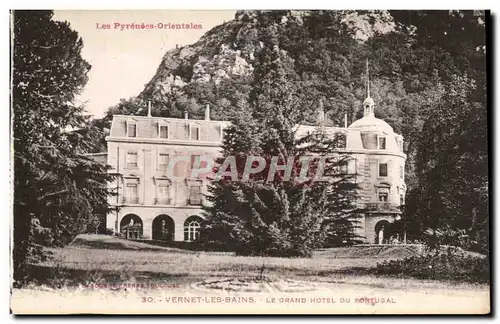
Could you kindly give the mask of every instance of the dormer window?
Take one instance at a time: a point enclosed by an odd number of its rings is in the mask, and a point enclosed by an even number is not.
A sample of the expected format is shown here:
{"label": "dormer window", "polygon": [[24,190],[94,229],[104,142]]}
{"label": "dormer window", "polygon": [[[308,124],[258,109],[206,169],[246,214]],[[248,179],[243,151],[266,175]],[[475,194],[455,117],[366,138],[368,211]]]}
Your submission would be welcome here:
{"label": "dormer window", "polygon": [[200,140],[200,127],[196,125],[191,125],[190,130],[190,139],[193,140]]}
{"label": "dormer window", "polygon": [[379,136],[378,139],[378,149],[383,150],[387,149],[386,148],[386,137],[384,136]]}
{"label": "dormer window", "polygon": [[127,122],[127,137],[137,137],[137,126],[135,122]]}
{"label": "dormer window", "polygon": [[160,124],[158,126],[158,137],[164,139],[168,139],[169,135],[169,132],[168,125]]}
{"label": "dormer window", "polygon": [[335,147],[338,148],[346,148],[346,143],[347,139],[346,134],[342,133],[336,133],[335,136]]}
{"label": "dormer window", "polygon": [[403,152],[404,151],[403,146],[403,139],[399,137],[396,137],[396,143],[398,148],[400,152]]}

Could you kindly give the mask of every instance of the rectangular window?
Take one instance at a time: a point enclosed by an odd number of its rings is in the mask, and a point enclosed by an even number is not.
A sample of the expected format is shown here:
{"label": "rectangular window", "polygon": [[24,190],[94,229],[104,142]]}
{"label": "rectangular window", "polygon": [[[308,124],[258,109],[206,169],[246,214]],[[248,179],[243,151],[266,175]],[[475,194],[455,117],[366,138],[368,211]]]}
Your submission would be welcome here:
{"label": "rectangular window", "polygon": [[400,165],[399,172],[400,179],[404,179],[404,168],[405,167],[401,166]]}
{"label": "rectangular window", "polygon": [[201,205],[201,197],[202,199],[201,190],[201,184],[194,184],[190,186],[189,191],[189,204],[192,205]]}
{"label": "rectangular window", "polygon": [[404,205],[404,194],[400,194],[400,205]]}
{"label": "rectangular window", "polygon": [[189,169],[188,171],[189,166],[189,162],[185,160],[178,160],[173,166],[173,173],[175,177],[188,178],[189,176]]}
{"label": "rectangular window", "polygon": [[169,192],[170,186],[167,184],[160,184],[158,190],[159,188],[158,192],[159,198],[166,199],[170,197],[170,190]]}
{"label": "rectangular window", "polygon": [[378,140],[378,148],[382,150],[385,150],[386,148],[386,137],[379,137]]}
{"label": "rectangular window", "polygon": [[169,155],[165,153],[159,153],[158,160],[158,170],[165,171],[163,170],[167,170],[168,165],[169,161]]}
{"label": "rectangular window", "polygon": [[127,126],[127,137],[137,137],[137,125],[134,123],[129,123]]}
{"label": "rectangular window", "polygon": [[126,163],[126,167],[129,168],[137,168],[138,166],[138,156],[136,151],[127,151]]}
{"label": "rectangular window", "polygon": [[191,126],[191,130],[190,139],[193,140],[199,140],[200,138],[200,128],[197,126]]}
{"label": "rectangular window", "polygon": [[126,202],[130,203],[134,203],[134,204],[138,203],[138,184],[136,183],[128,183],[126,186],[125,198]]}
{"label": "rectangular window", "polygon": [[345,175],[349,173],[348,166],[348,162],[346,161],[342,161],[340,167],[340,171],[341,175]]}
{"label": "rectangular window", "polygon": [[[193,169],[195,165],[197,159],[201,158],[200,157],[199,155],[191,155],[190,169]],[[201,165],[200,166],[201,168]]]}
{"label": "rectangular window", "polygon": [[380,163],[379,166],[379,177],[387,177],[388,173],[388,167],[387,163]]}
{"label": "rectangular window", "polygon": [[[202,170],[207,168],[208,164],[208,162],[206,159],[202,159],[202,156],[198,155],[191,155],[190,166],[190,170],[194,170],[194,169],[198,170]],[[204,172],[200,174],[198,174],[197,178],[203,178],[206,173]],[[198,158],[199,162],[196,162]]]}
{"label": "rectangular window", "polygon": [[378,194],[379,198],[379,202],[387,202],[388,200],[388,193],[380,193]]}
{"label": "rectangular window", "polygon": [[160,125],[159,128],[159,138],[167,139],[168,137],[168,126],[166,125]]}
{"label": "rectangular window", "polygon": [[158,203],[161,204],[170,204],[170,187],[169,183],[165,182],[161,183],[159,183],[158,188]]}
{"label": "rectangular window", "polygon": [[350,163],[349,164],[348,168],[349,174],[357,174],[357,161],[356,159],[352,159]]}

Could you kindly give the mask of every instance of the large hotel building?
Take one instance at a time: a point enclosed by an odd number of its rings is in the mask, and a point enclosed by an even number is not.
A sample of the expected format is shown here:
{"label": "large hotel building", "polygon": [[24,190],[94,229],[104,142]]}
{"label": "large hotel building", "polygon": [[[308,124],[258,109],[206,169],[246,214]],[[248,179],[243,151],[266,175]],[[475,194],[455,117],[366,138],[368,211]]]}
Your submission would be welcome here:
{"label": "large hotel building", "polygon": [[[118,175],[117,180],[110,184],[119,194],[111,198],[111,204],[117,208],[107,216],[107,227],[121,233],[128,239],[145,239],[175,241],[195,241],[199,236],[202,218],[201,209],[207,189],[206,180],[188,178],[190,169],[198,156],[218,157],[221,153],[221,143],[225,129],[230,122],[210,120],[210,113],[207,105],[204,120],[173,118],[152,117],[150,113],[146,116],[115,115],[107,139],[107,153],[100,156],[112,167],[112,172]],[[325,127],[328,134],[343,134],[346,140],[344,147],[339,148],[339,152],[348,154],[351,158],[347,170],[356,174],[356,181],[360,187],[358,203],[366,210],[360,222],[357,234],[364,238],[365,243],[378,244],[389,243],[389,238],[383,233],[388,224],[400,218],[400,205],[404,204],[406,189],[404,175],[406,156],[403,152],[403,137],[395,133],[390,125],[374,115],[374,102],[368,95],[363,104],[364,116],[347,127]],[[172,157],[186,156],[176,162],[173,172],[175,177],[168,176],[167,167]],[[299,135],[314,131],[315,126],[299,126]]]}

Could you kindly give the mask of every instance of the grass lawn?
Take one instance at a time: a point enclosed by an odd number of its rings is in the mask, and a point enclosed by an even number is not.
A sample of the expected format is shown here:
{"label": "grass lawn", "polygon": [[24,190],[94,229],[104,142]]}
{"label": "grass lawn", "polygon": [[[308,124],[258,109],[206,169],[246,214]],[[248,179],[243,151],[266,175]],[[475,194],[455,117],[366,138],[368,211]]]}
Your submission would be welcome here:
{"label": "grass lawn", "polygon": [[[285,258],[236,256],[230,253],[196,252],[131,241],[103,235],[81,235],[65,248],[47,249],[50,259],[28,269],[35,280],[30,285],[12,290],[11,299],[11,309],[17,314],[91,313],[104,314],[180,314],[207,313],[262,314],[272,313],[293,314],[331,313],[348,314],[419,314],[465,314],[489,312],[489,285],[419,279],[402,276],[379,275],[374,270],[378,262],[418,255],[417,247],[405,246],[360,246],[318,250],[311,258]],[[237,290],[229,291],[225,288],[203,289],[204,285],[230,281],[233,288],[253,282],[262,289],[254,290],[256,296]],[[284,281],[315,288],[313,290],[288,293],[277,288]],[[202,300],[198,303],[180,303],[173,301],[184,298]],[[147,284],[149,288],[130,287],[130,284]],[[111,288],[110,284],[125,284],[129,287]],[[240,296],[253,299],[239,302]],[[259,279],[263,268],[263,277],[272,281]],[[160,284],[156,288],[150,284]]]}
{"label": "grass lawn", "polygon": [[375,246],[336,248],[317,251],[312,258],[288,258],[236,256],[230,253],[197,252],[158,246],[101,235],[80,235],[67,247],[47,250],[51,255],[49,260],[33,268],[33,275],[40,284],[52,286],[72,286],[83,284],[133,282],[166,283],[184,285],[212,277],[256,278],[263,269],[263,275],[271,279],[279,279],[283,278],[348,285],[358,285],[369,287],[388,289],[444,289],[448,290],[461,289],[486,289],[485,285],[441,281],[377,275],[370,270],[379,262],[418,254],[417,249],[407,246]]}

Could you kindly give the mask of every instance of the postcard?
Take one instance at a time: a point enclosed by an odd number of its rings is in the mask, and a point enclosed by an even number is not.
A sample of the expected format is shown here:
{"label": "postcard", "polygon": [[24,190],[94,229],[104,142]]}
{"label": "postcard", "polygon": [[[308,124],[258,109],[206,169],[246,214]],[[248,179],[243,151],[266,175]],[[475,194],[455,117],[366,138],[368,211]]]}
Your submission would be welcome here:
{"label": "postcard", "polygon": [[401,314],[464,314],[487,315],[491,313],[487,71],[488,67],[490,12],[483,10],[53,10],[12,10],[10,14],[11,50],[11,180],[13,184],[11,313],[16,314]]}

